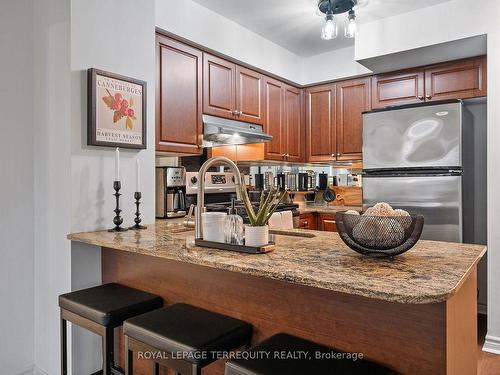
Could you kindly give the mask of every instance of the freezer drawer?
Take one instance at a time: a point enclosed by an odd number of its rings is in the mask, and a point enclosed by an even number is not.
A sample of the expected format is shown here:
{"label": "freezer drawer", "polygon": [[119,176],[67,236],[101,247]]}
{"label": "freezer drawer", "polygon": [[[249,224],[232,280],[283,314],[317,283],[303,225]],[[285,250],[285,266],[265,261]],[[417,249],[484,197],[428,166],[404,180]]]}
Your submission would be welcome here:
{"label": "freezer drawer", "polygon": [[378,202],[387,202],[395,208],[402,208],[413,214],[423,214],[425,221],[424,228],[421,238],[424,239],[457,242],[462,242],[462,176],[440,176],[374,177],[364,176],[363,181],[363,204],[366,208]]}
{"label": "freezer drawer", "polygon": [[375,112],[368,112],[363,115],[363,162],[365,170],[376,169],[428,168],[439,167],[462,167],[461,140],[463,109],[459,102],[436,105],[397,109]]}

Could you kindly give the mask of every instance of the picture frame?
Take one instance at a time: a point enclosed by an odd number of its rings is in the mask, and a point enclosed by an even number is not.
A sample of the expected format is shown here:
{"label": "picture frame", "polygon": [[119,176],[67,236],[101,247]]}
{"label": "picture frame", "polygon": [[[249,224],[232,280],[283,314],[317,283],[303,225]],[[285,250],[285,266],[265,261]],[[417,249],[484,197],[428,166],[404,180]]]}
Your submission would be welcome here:
{"label": "picture frame", "polygon": [[135,149],[147,149],[147,143],[147,94],[147,83],[141,80],[93,68],[89,68],[87,74],[87,83],[88,87],[87,100],[88,119],[87,124],[87,145],[94,146],[115,147]]}

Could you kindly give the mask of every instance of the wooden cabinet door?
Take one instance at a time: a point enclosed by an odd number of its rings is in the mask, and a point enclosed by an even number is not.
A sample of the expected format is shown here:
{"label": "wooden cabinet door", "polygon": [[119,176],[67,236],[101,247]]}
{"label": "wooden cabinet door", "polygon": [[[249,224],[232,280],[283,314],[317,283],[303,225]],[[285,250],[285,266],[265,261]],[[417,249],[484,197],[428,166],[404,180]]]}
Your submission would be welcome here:
{"label": "wooden cabinet door", "polygon": [[370,91],[370,78],[361,78],[340,82],[336,84],[337,89],[336,112],[337,119],[336,123],[337,155],[337,160],[358,160],[362,159],[362,137],[363,125],[362,112],[367,111],[371,109]]}
{"label": "wooden cabinet door", "polygon": [[156,35],[157,78],[156,83],[156,150],[163,152],[175,152],[191,154],[201,154],[202,120],[202,52],[161,35]]}
{"label": "wooden cabinet door", "polygon": [[391,106],[424,102],[424,73],[423,69],[379,75],[372,76],[372,108],[381,108]]}
{"label": "wooden cabinet door", "polygon": [[426,101],[454,99],[462,99],[485,96],[487,95],[486,62],[486,56],[480,57],[437,65],[425,69],[425,83]]}
{"label": "wooden cabinet door", "polygon": [[304,133],[302,124],[301,97],[301,91],[293,86],[285,85],[283,89],[284,105],[284,114],[283,114],[285,134],[284,133],[285,143],[285,160],[292,162],[301,162],[304,158]]}
{"label": "wooden cabinet door", "polygon": [[301,213],[299,217],[299,229],[304,229],[315,230],[317,229],[316,222],[316,217],[314,213]]}
{"label": "wooden cabinet door", "polygon": [[262,125],[264,122],[264,113],[265,109],[264,100],[264,79],[263,75],[249,69],[240,66],[236,66],[236,111],[238,111],[236,118],[242,121],[250,122]]}
{"label": "wooden cabinet door", "polygon": [[265,143],[265,156],[266,160],[284,160],[285,150],[284,127],[283,114],[284,110],[283,95],[283,88],[284,84],[281,82],[267,77],[264,84],[264,95],[265,111],[264,132],[273,136],[272,141]]}
{"label": "wooden cabinet door", "polygon": [[234,119],[235,117],[235,72],[236,66],[232,63],[214,56],[204,53],[203,56],[203,112],[207,114]]}
{"label": "wooden cabinet door", "polygon": [[337,228],[335,219],[335,215],[327,214],[320,214],[319,216],[320,224],[319,229],[323,231],[326,231],[337,232]]}
{"label": "wooden cabinet door", "polygon": [[308,161],[328,161],[336,159],[335,108],[336,103],[336,86],[334,84],[308,88],[306,91],[306,151]]}

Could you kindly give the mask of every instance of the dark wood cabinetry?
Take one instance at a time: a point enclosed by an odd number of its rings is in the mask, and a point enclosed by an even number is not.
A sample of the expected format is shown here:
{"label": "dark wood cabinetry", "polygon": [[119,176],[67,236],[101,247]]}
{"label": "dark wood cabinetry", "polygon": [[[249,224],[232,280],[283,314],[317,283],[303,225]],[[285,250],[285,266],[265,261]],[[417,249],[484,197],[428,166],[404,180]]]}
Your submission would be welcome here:
{"label": "dark wood cabinetry", "polygon": [[304,151],[303,143],[304,133],[302,124],[301,97],[301,91],[298,89],[271,78],[266,78],[264,86],[264,97],[266,117],[264,123],[264,128],[265,132],[273,136],[273,140],[265,144],[265,155],[266,160],[288,161],[295,162],[303,161]]}
{"label": "dark wood cabinetry", "polygon": [[265,143],[265,158],[268,160],[276,160],[280,161],[284,160],[285,153],[284,150],[286,141],[284,139],[284,123],[282,115],[284,111],[283,102],[283,95],[282,93],[284,85],[282,82],[269,78],[267,78],[265,82],[265,93],[264,97],[266,116],[264,124],[264,131],[273,136],[272,141]]}
{"label": "dark wood cabinetry", "polygon": [[283,115],[285,134],[285,146],[286,160],[290,162],[299,162],[304,161],[304,135],[305,137],[302,118],[303,118],[301,94],[300,90],[294,87],[285,84],[283,91],[284,103],[284,111]]}
{"label": "dark wood cabinetry", "polygon": [[227,118],[250,122],[262,125],[264,120],[264,98],[263,75],[251,70],[237,65],[220,58],[204,53],[203,56],[203,85],[204,89],[203,100],[203,109],[204,113]]}
{"label": "dark wood cabinetry", "polygon": [[237,116],[238,120],[256,123],[262,125],[264,122],[264,92],[263,87],[264,83],[264,79],[263,75],[246,68],[240,66],[236,66],[236,101],[235,110],[238,111]]}
{"label": "dark wood cabinetry", "polygon": [[329,161],[360,160],[362,156],[362,112],[371,109],[370,94],[370,78],[365,78],[356,79],[338,82],[334,84],[309,88],[306,92],[306,102],[307,155],[308,161]]}
{"label": "dark wood cabinetry", "polygon": [[397,105],[417,103],[424,101],[424,74],[421,70],[409,71],[379,75],[372,76],[372,108],[380,108]]}
{"label": "dark wood cabinetry", "polygon": [[200,153],[202,126],[201,120],[202,112],[202,52],[161,35],[156,36],[156,56],[157,60],[156,87],[156,150],[162,152],[170,152],[192,154]]}
{"label": "dark wood cabinetry", "polygon": [[479,57],[428,66],[400,72],[372,76],[372,108],[379,108],[390,106],[432,101],[454,99],[464,99],[468,98],[486,96],[486,56]]}
{"label": "dark wood cabinetry", "polygon": [[476,97],[486,96],[486,87],[487,83],[486,76],[486,56],[443,64],[436,65],[425,69],[425,97],[426,101],[444,100],[451,99],[464,99]]}
{"label": "dark wood cabinetry", "polygon": [[331,214],[319,214],[319,222],[318,229],[322,231],[326,231],[337,232],[337,228],[335,219],[335,215]]}
{"label": "dark wood cabinetry", "polygon": [[337,93],[336,96],[336,118],[337,160],[358,160],[362,159],[362,137],[363,125],[362,112],[367,111],[371,109],[370,86],[370,78],[357,79],[340,82],[336,84]]}
{"label": "dark wood cabinetry", "polygon": [[301,213],[299,217],[299,229],[302,229],[317,230],[316,217],[317,216],[313,213]]}
{"label": "dark wood cabinetry", "polygon": [[203,112],[212,115],[234,119],[235,115],[235,77],[236,65],[220,58],[204,53],[203,56]]}
{"label": "dark wood cabinetry", "polygon": [[326,85],[309,88],[306,91],[306,125],[307,139],[306,144],[307,160],[311,162],[320,161],[330,161],[336,159],[336,132],[335,127],[336,119],[335,115],[336,97],[336,84]]}
{"label": "dark wood cabinetry", "polygon": [[263,125],[265,131],[273,136],[273,141],[259,146],[266,160],[290,162],[313,162],[356,161],[362,159],[362,112],[383,107],[442,100],[487,96],[486,69],[486,56],[471,58],[400,71],[347,80],[300,89],[228,60],[211,54],[157,33],[156,42],[157,68],[156,91],[156,151],[170,153],[201,154],[202,128],[202,113]]}

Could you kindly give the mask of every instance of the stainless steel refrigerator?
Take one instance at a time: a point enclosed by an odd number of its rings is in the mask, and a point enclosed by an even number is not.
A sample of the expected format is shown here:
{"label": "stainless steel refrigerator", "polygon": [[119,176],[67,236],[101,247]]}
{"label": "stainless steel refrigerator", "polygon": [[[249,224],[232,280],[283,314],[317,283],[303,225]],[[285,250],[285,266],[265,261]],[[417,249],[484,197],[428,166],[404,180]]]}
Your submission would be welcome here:
{"label": "stainless steel refrigerator", "polygon": [[372,111],[363,113],[363,203],[365,208],[379,202],[386,202],[397,208],[405,209],[411,213],[424,215],[425,221],[424,230],[421,238],[446,241],[467,242],[473,238],[474,222],[474,169],[472,163],[473,152],[468,148],[473,147],[472,117],[461,101],[450,101],[436,104],[412,105]]}

